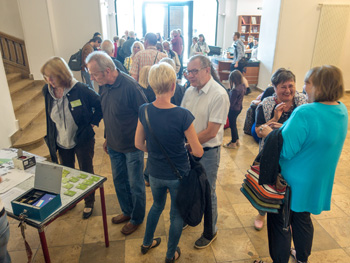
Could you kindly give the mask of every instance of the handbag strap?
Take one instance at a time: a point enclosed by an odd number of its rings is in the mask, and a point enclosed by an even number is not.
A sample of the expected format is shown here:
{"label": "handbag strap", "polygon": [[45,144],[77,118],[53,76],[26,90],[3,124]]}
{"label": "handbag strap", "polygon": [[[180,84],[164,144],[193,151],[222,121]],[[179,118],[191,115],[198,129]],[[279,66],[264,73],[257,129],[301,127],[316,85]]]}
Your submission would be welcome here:
{"label": "handbag strap", "polygon": [[148,106],[150,105],[146,105],[145,108],[145,117],[148,128],[154,139],[157,143],[161,150],[163,154],[166,158],[170,165],[175,175],[176,175],[181,181],[182,177],[180,174],[180,173],[171,160],[168,155],[166,151],[163,146],[155,135],[152,128],[150,124],[148,113]]}
{"label": "handbag strap", "polygon": [[153,66],[156,62],[157,58],[159,52],[157,50],[157,53],[153,63]]}

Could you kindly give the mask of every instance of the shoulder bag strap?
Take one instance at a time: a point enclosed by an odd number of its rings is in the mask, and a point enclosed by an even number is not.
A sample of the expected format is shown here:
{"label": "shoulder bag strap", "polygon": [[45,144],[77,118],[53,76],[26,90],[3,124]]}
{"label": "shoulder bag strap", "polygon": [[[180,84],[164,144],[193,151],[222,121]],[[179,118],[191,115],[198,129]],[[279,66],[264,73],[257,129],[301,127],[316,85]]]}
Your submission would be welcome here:
{"label": "shoulder bag strap", "polygon": [[159,52],[157,52],[155,59],[153,63],[153,66],[156,62],[156,60]]}
{"label": "shoulder bag strap", "polygon": [[158,139],[155,135],[149,121],[148,112],[148,106],[149,105],[145,106],[145,117],[148,128],[154,139],[157,143],[161,150],[163,154],[166,158],[170,165],[175,175],[181,180],[182,178],[178,170],[173,163],[166,152],[166,151]]}

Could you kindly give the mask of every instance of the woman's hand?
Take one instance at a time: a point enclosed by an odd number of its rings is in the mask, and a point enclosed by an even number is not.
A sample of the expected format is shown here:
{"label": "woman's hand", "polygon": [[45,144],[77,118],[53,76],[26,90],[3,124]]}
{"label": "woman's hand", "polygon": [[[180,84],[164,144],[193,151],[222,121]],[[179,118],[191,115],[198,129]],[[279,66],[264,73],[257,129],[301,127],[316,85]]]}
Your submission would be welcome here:
{"label": "woman's hand", "polygon": [[273,130],[269,125],[263,125],[259,126],[258,130],[259,134],[259,137],[264,138]]}
{"label": "woman's hand", "polygon": [[276,122],[271,122],[267,125],[273,129],[277,129],[281,128],[283,124]]}
{"label": "woman's hand", "polygon": [[282,103],[278,104],[275,109],[274,112],[274,120],[276,120],[276,122],[279,120],[283,112],[285,111],[286,105],[283,101]]}

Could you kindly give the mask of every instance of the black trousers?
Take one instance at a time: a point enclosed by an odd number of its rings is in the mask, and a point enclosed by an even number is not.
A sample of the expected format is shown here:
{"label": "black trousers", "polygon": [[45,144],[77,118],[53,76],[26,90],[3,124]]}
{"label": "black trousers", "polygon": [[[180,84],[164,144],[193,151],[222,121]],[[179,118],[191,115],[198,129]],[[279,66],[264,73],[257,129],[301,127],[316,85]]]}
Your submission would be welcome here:
{"label": "black trousers", "polygon": [[[60,164],[71,168],[75,168],[75,156],[76,154],[79,166],[79,170],[86,172],[94,174],[93,165],[94,147],[95,143],[95,139],[93,137],[92,139],[79,145],[78,145],[71,149],[65,149],[58,147],[59,158]],[[95,192],[94,192],[85,198],[85,206],[92,208],[94,204],[95,198]]]}
{"label": "black trousers", "polygon": [[178,55],[179,57],[180,66],[180,70],[179,70],[177,79],[181,79],[180,80],[182,79],[183,71],[183,55],[179,56],[181,55]]}
{"label": "black trousers", "polygon": [[243,71],[244,67],[239,67],[241,66],[235,67],[235,63],[232,63],[230,66],[230,70],[231,72],[235,70],[239,70],[243,75]]}
{"label": "black trousers", "polygon": [[239,138],[238,134],[237,125],[237,118],[240,113],[241,113],[241,109],[240,111],[231,110],[230,108],[228,115],[229,123],[231,131],[231,142],[235,143]]}
{"label": "black trousers", "polygon": [[291,226],[288,231],[283,231],[283,217],[280,209],[280,213],[278,214],[267,213],[267,227],[268,233],[269,249],[270,255],[274,263],[289,263],[291,244],[291,237],[293,237],[293,241],[295,246],[297,260],[301,262],[307,262],[311,252],[313,237],[314,230],[311,218],[309,212],[297,212],[291,211],[290,218],[290,222]]}

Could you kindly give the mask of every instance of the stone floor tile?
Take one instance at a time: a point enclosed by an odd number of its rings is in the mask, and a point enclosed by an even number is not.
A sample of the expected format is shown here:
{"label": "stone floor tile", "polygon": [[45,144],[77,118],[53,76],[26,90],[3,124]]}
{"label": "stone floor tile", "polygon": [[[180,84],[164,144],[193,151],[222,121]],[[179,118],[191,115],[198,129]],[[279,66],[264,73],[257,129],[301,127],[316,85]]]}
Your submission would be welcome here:
{"label": "stone floor tile", "polygon": [[349,218],[348,217],[344,217],[342,218],[326,219],[318,220],[318,222],[333,238],[341,247],[349,247],[350,245],[350,225],[348,224],[349,220]]}
{"label": "stone floor tile", "polygon": [[[74,246],[70,246],[50,247],[49,249],[50,259],[52,263],[68,263],[66,262],[73,263],[78,263],[81,251],[81,245],[72,245]],[[45,260],[43,254],[42,249],[39,249],[34,259],[33,263],[45,263]]]}
{"label": "stone floor tile", "polygon": [[339,245],[332,236],[315,220],[313,220],[314,230],[314,235],[313,242],[312,251],[319,251],[327,249],[336,249],[341,247]]}
{"label": "stone floor tile", "polygon": [[[9,254],[11,258],[11,261],[15,263],[26,263],[28,262],[27,257],[26,251],[24,250],[20,250],[22,251],[10,251]],[[37,252],[37,249],[32,249],[32,259],[35,259],[35,256]]]}
{"label": "stone floor tile", "polygon": [[98,243],[84,244],[81,251],[80,258],[80,263],[95,263],[99,262],[108,263],[121,263],[128,262],[125,259],[125,241],[111,241],[108,248],[105,247],[105,243]]}
{"label": "stone floor tile", "polygon": [[249,237],[243,228],[239,228],[235,229],[219,230],[218,232],[218,236],[216,241],[212,243],[212,247],[215,257],[218,262],[223,261],[228,261],[233,259],[241,260],[257,258],[258,255]]}
{"label": "stone floor tile", "polygon": [[256,229],[252,226],[248,227],[246,227],[245,230],[247,233],[253,245],[257,252],[260,257],[269,257],[268,239],[267,234],[267,228],[265,227],[260,231],[254,230]]}
{"label": "stone floor tile", "polygon": [[248,202],[246,203],[234,204],[232,205],[241,223],[244,227],[250,227],[254,226],[254,222],[255,218],[258,214],[258,211]]}
{"label": "stone floor tile", "polygon": [[323,262],[342,263],[346,263],[350,262],[350,256],[342,249],[334,249],[332,250],[327,250],[312,252],[311,256],[309,257],[309,261],[312,262]]}
{"label": "stone floor tile", "polygon": [[[9,252],[16,251],[25,251],[25,247],[23,239],[21,234],[21,230],[18,226],[18,222],[17,220],[17,224],[10,224],[10,238],[8,243],[7,248]],[[25,232],[26,239],[28,243],[33,250],[36,250],[40,245],[40,240],[38,232],[39,231],[35,228],[27,225]]]}

